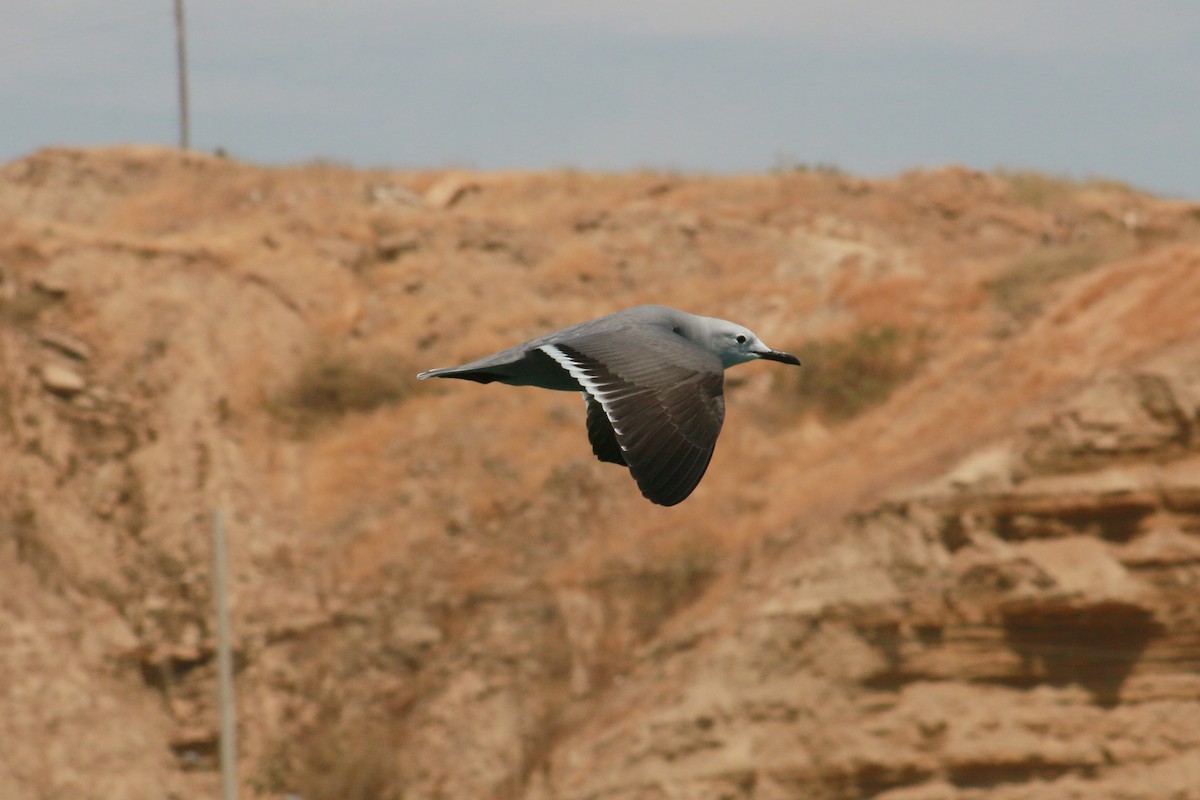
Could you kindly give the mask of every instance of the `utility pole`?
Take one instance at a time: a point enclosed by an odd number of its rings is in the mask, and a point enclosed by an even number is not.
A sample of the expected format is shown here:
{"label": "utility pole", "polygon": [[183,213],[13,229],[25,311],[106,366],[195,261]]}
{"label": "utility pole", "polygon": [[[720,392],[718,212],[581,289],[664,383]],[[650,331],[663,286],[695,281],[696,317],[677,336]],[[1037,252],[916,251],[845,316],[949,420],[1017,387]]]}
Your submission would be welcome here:
{"label": "utility pole", "polygon": [[227,561],[223,511],[219,507],[214,510],[212,521],[213,595],[214,593],[217,637],[219,730],[219,751],[222,792],[223,800],[236,800],[237,794],[236,775],[236,724],[234,701],[232,651],[229,619]]}
{"label": "utility pole", "polygon": [[188,88],[186,57],[184,10],[183,0],[174,0],[175,23],[176,31],[180,123],[180,147],[186,151],[189,147],[190,142],[189,125]]}

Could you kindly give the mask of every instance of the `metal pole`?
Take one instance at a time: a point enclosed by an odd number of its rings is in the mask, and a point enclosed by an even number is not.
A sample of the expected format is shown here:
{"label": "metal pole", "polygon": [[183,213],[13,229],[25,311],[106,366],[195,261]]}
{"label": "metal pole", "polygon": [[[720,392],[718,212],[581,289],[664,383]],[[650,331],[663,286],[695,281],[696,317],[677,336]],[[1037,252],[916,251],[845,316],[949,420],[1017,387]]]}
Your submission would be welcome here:
{"label": "metal pole", "polygon": [[233,677],[227,585],[226,544],[225,540],[222,509],[216,508],[213,514],[213,588],[215,603],[217,635],[219,729],[219,748],[223,800],[236,800],[236,731],[234,707]]}
{"label": "metal pole", "polygon": [[185,150],[189,148],[190,137],[189,130],[188,87],[186,57],[184,10],[183,0],[174,0],[175,21],[177,38],[177,52],[180,130],[180,147]]}

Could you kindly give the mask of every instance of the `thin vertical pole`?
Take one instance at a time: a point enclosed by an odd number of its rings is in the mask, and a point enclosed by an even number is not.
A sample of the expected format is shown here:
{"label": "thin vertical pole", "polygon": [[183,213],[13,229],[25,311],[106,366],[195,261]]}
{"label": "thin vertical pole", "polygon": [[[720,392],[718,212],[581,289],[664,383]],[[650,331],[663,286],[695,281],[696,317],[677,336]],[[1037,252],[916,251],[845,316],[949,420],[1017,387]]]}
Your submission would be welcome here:
{"label": "thin vertical pole", "polygon": [[179,104],[180,124],[180,147],[186,150],[190,147],[188,89],[185,26],[184,17],[184,0],[174,0],[175,22],[176,30]]}
{"label": "thin vertical pole", "polygon": [[215,599],[217,631],[219,731],[219,748],[223,800],[236,800],[236,735],[228,600],[227,595],[227,574],[226,545],[222,509],[216,508],[213,514],[213,588]]}

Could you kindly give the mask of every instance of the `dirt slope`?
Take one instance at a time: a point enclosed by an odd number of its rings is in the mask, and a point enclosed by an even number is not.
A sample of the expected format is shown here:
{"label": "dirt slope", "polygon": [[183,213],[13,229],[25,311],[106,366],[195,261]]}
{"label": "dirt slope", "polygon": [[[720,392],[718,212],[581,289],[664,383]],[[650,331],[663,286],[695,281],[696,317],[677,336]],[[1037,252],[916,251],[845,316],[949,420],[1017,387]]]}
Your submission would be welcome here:
{"label": "dirt slope", "polygon": [[[1200,798],[1200,330],[1200,208],[1115,186],[949,169],[879,181],[807,172],[726,178],[656,174],[363,172],[323,164],[275,170],[163,149],[47,150],[0,167],[0,701],[0,797],[214,797],[215,709],[208,527],[214,506],[229,512],[242,783],[249,794],[319,798],[1098,798]],[[649,506],[623,471],[591,459],[578,398],[495,386],[416,384],[415,371],[469,359],[546,330],[639,302],[658,302],[747,322],[771,345],[800,353],[803,371],[756,363],[729,372],[727,425],[707,477],[692,498],[673,510]]]}

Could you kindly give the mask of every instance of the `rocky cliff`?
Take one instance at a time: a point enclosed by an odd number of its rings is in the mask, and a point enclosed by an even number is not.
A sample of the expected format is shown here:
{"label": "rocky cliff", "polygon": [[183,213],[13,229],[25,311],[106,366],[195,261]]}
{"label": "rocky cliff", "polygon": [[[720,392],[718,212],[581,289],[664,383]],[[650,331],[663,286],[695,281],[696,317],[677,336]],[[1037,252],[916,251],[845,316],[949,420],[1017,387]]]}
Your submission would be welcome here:
{"label": "rocky cliff", "polygon": [[[229,518],[242,786],[249,795],[311,798],[845,798],[1200,798],[1200,215],[1197,205],[1153,198],[1118,185],[949,169],[870,182],[822,170],[739,177],[358,171],[323,164],[270,169],[161,149],[46,150],[0,167],[0,699],[0,797],[214,797],[216,733],[209,523],[215,507]],[[416,384],[416,370],[460,362],[552,328],[642,301],[740,320],[806,362],[796,374],[757,363],[728,373],[726,429],[702,487],[677,509],[650,508],[623,471],[591,459],[578,398],[506,387]]]}

